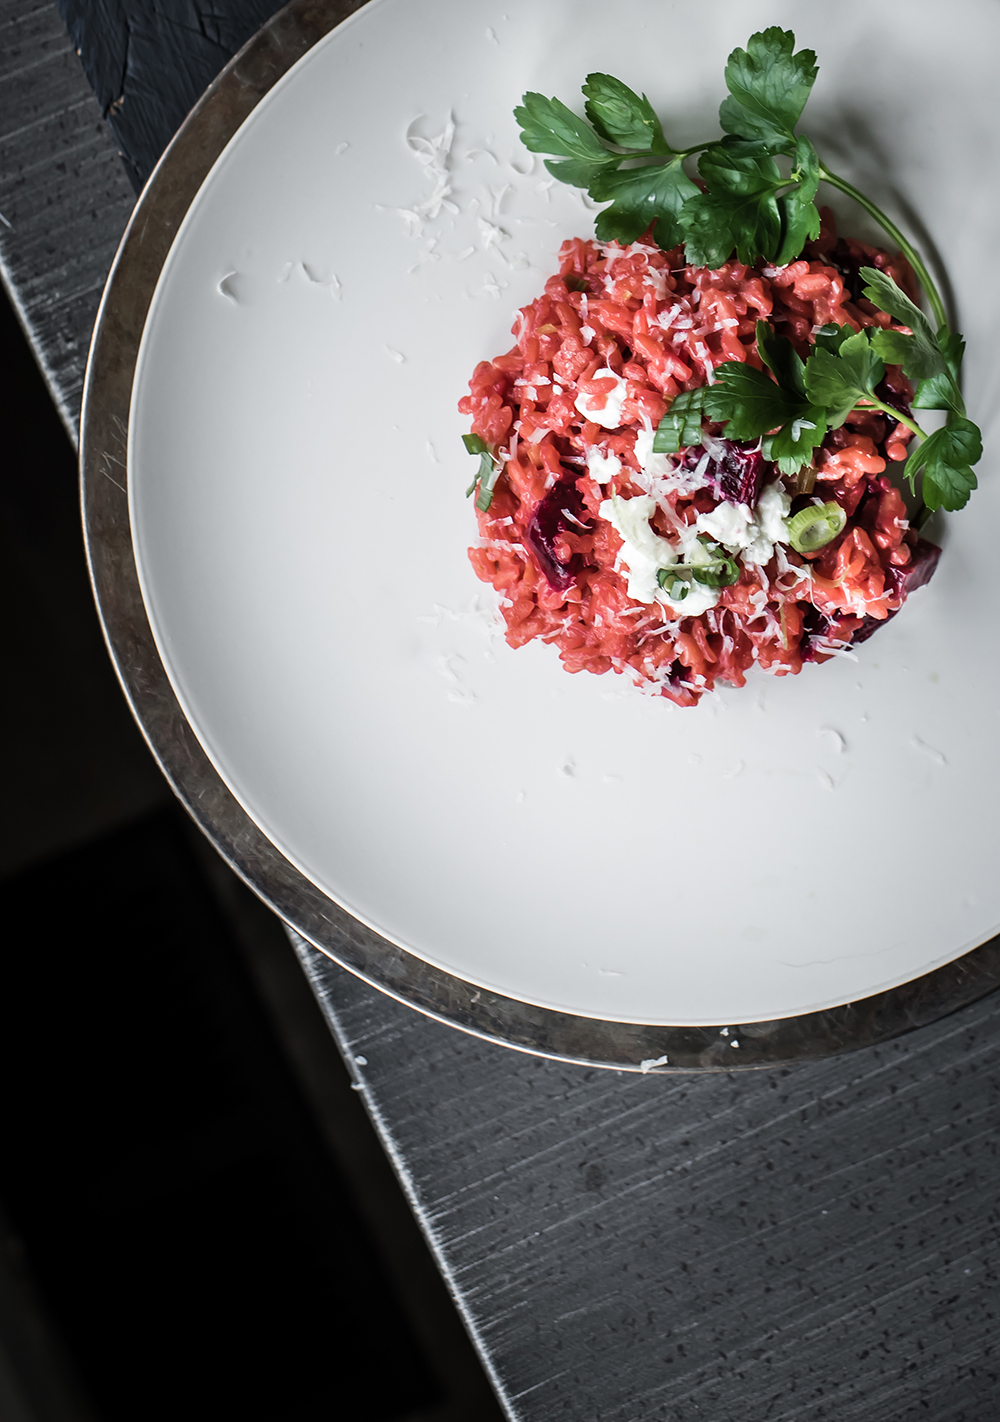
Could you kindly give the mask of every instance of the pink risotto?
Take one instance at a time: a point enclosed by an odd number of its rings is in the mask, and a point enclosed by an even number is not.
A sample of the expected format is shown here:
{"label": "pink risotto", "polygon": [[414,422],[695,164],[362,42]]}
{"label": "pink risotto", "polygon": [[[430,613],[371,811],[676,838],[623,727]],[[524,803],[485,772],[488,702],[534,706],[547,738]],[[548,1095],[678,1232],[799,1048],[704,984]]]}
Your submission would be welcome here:
{"label": "pink risotto", "polygon": [[[517,317],[512,350],[479,364],[459,407],[500,467],[488,508],[478,511],[480,541],[469,553],[477,576],[497,589],[511,647],[537,639],[555,646],[567,671],[624,674],[643,689],[689,707],[720,681],[742,687],[753,664],[778,675],[800,672],[805,662],[823,662],[871,636],[933,572],[940,551],[909,527],[904,503],[886,469],[905,457],[910,431],[877,410],[856,410],[818,447],[813,466],[784,477],[755,444],[726,440],[723,425],[705,425],[700,443],[667,454],[653,451],[656,428],[678,394],[712,383],[715,367],[734,360],[761,369],[754,328],[761,319],[807,357],[819,327],[897,325],[861,295],[860,266],[878,267],[915,296],[912,274],[904,259],[838,236],[826,212],[822,232],[800,259],[780,268],[730,262],[715,270],[685,265],[683,248],[663,252],[648,235],[627,247],[575,239],[562,244],[559,272]],[[882,398],[908,413],[912,390],[898,367],[888,366]],[[819,547],[796,535],[814,517],[830,529]]]}

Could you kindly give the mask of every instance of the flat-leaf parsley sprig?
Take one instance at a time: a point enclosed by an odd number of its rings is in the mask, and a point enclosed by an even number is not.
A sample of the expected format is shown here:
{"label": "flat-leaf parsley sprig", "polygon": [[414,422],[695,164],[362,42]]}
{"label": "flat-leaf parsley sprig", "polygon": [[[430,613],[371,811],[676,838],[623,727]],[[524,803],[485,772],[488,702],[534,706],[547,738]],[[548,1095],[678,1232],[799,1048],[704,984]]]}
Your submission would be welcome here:
{"label": "flat-leaf parsley sprig", "polygon": [[[885,272],[863,267],[864,296],[900,325],[855,332],[850,326],[822,328],[806,361],[764,322],[757,323],[757,346],[765,371],[730,361],[716,368],[714,385],[678,394],[660,425],[653,449],[669,453],[700,442],[702,417],[725,423],[727,436],[739,440],[765,437],[765,455],[789,476],[808,468],[825,436],[857,409],[877,409],[907,427],[919,440],[904,468],[912,489],[920,473],[925,510],[963,508],[977,482],[973,467],[982,455],[980,432],[967,417],[959,383],[964,341],[950,330],[942,298],[917,250],[872,201],[824,165],[810,140],[795,131],[818,72],[813,50],[794,51],[794,35],[775,26],[754,35],[730,56],[724,73],[728,93],[718,115],[725,137],[686,148],[673,147],[649,101],[612,76],[593,73],[584,85],[586,121],[557,99],[529,92],[514,112],[528,150],[553,156],[544,165],[557,180],[585,188],[595,201],[608,203],[595,220],[597,240],[631,244],[652,226],[655,239],[664,250],[683,244],[688,263],[717,269],[734,255],[744,265],[791,263],[821,230],[816,195],[822,181],[850,196],[872,216],[906,256],[927,297],[934,324]],[[913,408],[945,411],[944,427],[928,435],[912,417],[875,393],[889,363],[918,383]],[[697,155],[697,183],[683,165]]]}

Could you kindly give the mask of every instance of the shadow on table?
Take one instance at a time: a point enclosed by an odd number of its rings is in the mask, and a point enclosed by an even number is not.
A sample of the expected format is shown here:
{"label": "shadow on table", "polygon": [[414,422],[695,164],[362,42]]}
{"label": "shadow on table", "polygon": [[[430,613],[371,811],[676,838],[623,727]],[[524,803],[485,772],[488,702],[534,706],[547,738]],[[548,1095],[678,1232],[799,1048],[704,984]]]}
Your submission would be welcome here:
{"label": "shadow on table", "polygon": [[1,699],[4,811],[0,848],[0,1059],[6,1086],[0,1123],[0,1414],[6,1422],[127,1422],[230,1417],[286,1422],[344,1416],[375,1422],[486,1422],[500,1412],[279,923],[232,875],[175,805],[128,714],[104,650],[89,593],[80,540],[74,457],[6,300],[0,318],[8,391],[0,417],[0,492],[6,692]]}

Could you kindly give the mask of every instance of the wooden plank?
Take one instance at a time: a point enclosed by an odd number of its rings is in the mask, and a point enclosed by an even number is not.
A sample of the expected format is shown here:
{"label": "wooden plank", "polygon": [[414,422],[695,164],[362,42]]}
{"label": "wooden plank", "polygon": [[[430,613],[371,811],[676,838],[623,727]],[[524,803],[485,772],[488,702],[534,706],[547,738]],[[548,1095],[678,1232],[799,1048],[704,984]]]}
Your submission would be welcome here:
{"label": "wooden plank", "polygon": [[0,269],[67,429],[76,441],[84,369],[97,306],[116,247],[134,203],[134,194],[118,153],[59,16],[52,5],[31,6],[12,0],[0,0],[0,231]]}
{"label": "wooden plank", "polygon": [[529,1422],[670,1422],[738,1416],[748,1422],[881,1422],[918,1416],[953,1422],[990,1414],[998,1383],[994,1341],[1000,1289],[995,1263],[998,1240],[997,1127],[1000,1110],[1000,998],[996,995],[915,1034],[840,1058],[788,1069],[727,1075],[637,1076],[562,1065],[487,1045],[389,1002],[298,940],[298,950],[362,1091],[512,1414]]}

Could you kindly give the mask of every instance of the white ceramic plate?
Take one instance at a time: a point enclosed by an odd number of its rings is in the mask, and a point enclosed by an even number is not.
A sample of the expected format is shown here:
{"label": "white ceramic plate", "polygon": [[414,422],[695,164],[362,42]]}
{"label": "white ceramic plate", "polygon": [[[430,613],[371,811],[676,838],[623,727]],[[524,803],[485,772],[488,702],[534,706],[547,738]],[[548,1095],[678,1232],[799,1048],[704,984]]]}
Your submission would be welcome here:
{"label": "white ceramic plate", "polygon": [[[641,0],[615,13],[594,0],[376,0],[316,46],[261,102],[215,166],[185,220],[161,276],[143,337],[130,417],[129,490],[139,576],[159,651],[189,721],[229,788],[273,843],[317,885],[365,923],[430,962],[474,983],[541,1006],[621,1021],[695,1024],[773,1019],[841,1004],[914,978],[981,943],[1000,928],[1000,884],[995,869],[1000,708],[997,632],[997,299],[991,251],[1000,222],[998,190],[1000,10],[982,0],[937,4],[733,0],[673,5]],[[689,711],[639,695],[613,677],[567,676],[551,648],[507,649],[465,554],[475,534],[457,404],[476,362],[508,347],[514,310],[537,295],[565,236],[592,234],[592,211],[521,149],[511,110],[527,88],[573,100],[587,72],[606,69],[647,93],[682,143],[715,133],[725,57],[755,29],[777,22],[818,52],[821,70],[804,126],[833,165],[913,228],[910,209],[945,256],[969,347],[967,399],[987,438],[979,491],[968,511],[934,530],[946,549],[935,581],[856,654],[783,680],[759,675]],[[420,159],[453,118],[446,194]],[[858,214],[843,229],[868,234]]]}

